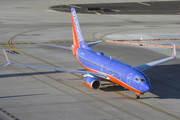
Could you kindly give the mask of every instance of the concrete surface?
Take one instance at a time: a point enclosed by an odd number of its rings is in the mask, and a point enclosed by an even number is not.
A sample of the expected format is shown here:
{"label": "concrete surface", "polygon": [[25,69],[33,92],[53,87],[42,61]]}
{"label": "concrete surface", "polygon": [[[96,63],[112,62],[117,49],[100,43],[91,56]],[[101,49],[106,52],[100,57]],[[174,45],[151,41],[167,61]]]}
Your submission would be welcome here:
{"label": "concrete surface", "polygon": [[[98,90],[91,90],[84,85],[80,76],[68,73],[61,72],[57,73],[53,71],[41,69],[10,65],[4,68],[0,68],[0,108],[8,112],[0,112],[0,119],[5,120],[13,120],[12,115],[21,120],[109,120],[119,120],[123,119],[140,120],[162,120],[166,119],[170,120],[180,119],[180,92],[179,83],[180,61],[177,59],[145,71],[145,73],[151,81],[152,89],[144,95],[139,100],[133,99],[135,96],[134,92],[125,89],[121,87],[108,82],[102,82],[103,87]],[[1,1],[0,8],[0,44],[15,43],[53,42],[66,41],[72,41],[71,22],[71,17],[70,13],[58,12],[49,10],[48,7],[61,4],[72,4],[109,2],[100,0],[88,1],[73,1],[43,0],[34,0],[30,1],[18,0]],[[79,21],[81,26],[83,36],[86,41],[97,40],[110,38],[115,39],[125,36],[128,38],[133,36],[139,38],[143,36],[152,36],[156,37],[162,35],[170,39],[174,35],[179,36],[180,26],[179,22],[180,20],[180,15],[98,15],[78,14]],[[29,64],[49,66],[53,66],[76,69],[83,69],[78,63],[70,51],[52,47],[35,44],[11,45],[21,54],[13,54],[7,53],[10,60],[14,62]],[[106,43],[104,42],[92,47],[92,50],[104,52],[105,55],[111,56],[116,59],[134,66],[167,57],[167,55],[171,55],[172,49],[167,49],[135,46],[122,44]],[[6,63],[2,50],[0,52],[0,67]],[[166,41],[161,41],[156,44],[173,44]],[[11,50],[9,46],[5,45],[0,45],[7,50]],[[61,45],[70,46],[72,43],[61,43]],[[173,41],[179,46],[179,41]],[[120,0],[114,0],[110,2],[117,2]],[[177,55],[179,54],[179,50],[177,50]],[[135,0],[130,1],[135,3]]]}

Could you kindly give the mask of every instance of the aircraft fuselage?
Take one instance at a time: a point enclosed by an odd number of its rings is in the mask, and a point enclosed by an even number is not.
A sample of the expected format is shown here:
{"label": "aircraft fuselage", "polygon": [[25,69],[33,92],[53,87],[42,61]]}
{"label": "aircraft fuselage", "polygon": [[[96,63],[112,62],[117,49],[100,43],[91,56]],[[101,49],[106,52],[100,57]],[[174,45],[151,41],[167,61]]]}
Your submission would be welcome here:
{"label": "aircraft fuselage", "polygon": [[78,48],[75,55],[79,63],[89,71],[98,73],[105,74],[111,82],[118,84],[126,88],[134,91],[138,93],[142,93],[146,92],[150,90],[150,82],[146,76],[145,74],[131,66],[122,62],[116,60],[110,57],[106,56],[101,52],[96,52],[94,51],[81,48]]}

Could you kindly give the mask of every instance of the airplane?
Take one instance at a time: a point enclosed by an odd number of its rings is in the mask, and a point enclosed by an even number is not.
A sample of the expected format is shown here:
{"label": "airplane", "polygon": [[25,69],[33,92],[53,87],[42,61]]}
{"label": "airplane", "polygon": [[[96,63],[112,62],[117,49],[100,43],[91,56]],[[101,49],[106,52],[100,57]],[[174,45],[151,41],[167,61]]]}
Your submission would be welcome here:
{"label": "airplane", "polygon": [[139,96],[150,90],[151,86],[150,84],[150,80],[148,78],[142,71],[146,70],[152,67],[168,61],[173,60],[176,58],[176,53],[175,44],[173,44],[173,51],[172,56],[159,60],[137,66],[132,66],[116,60],[110,57],[106,56],[101,52],[97,52],[90,49],[90,47],[99,43],[103,41],[99,41],[87,44],[85,43],[83,38],[78,20],[76,13],[75,8],[72,7],[71,10],[72,23],[73,45],[70,47],[63,46],[50,44],[38,43],[41,44],[56,47],[71,50],[77,60],[83,67],[87,69],[87,71],[76,70],[60,68],[50,67],[32,65],[15,63],[11,63],[8,58],[4,48],[3,49],[5,57],[7,61],[7,63],[2,67],[4,67],[10,64],[14,65],[18,65],[32,67],[48,69],[59,71],[82,74],[83,78],[83,83],[89,88],[94,89],[98,89],[102,86],[100,80],[107,80],[111,82],[119,85],[132,91],[134,91],[137,99],[141,97]]}

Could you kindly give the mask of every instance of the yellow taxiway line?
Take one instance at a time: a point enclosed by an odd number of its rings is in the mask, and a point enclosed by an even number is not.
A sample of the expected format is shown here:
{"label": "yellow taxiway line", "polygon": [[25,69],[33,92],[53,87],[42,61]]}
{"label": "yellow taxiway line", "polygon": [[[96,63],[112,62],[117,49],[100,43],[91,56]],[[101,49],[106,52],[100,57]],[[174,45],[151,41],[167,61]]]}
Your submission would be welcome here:
{"label": "yellow taxiway line", "polygon": [[137,3],[148,6],[151,6],[151,4],[149,4],[141,2],[137,2]]}
{"label": "yellow taxiway line", "polygon": [[[163,113],[170,116],[180,120],[180,117],[179,117],[167,112],[155,107],[144,102],[137,99],[131,97],[122,93],[117,91],[112,91],[114,92],[125,97],[137,102],[153,109]],[[60,67],[46,61],[31,55],[20,50],[14,47],[12,42],[14,38],[20,35],[25,33],[32,32],[32,30],[30,31],[27,31],[16,35],[11,38],[10,37],[9,44],[12,50],[13,49],[17,51],[25,54],[31,57],[41,61],[55,67],[60,68]],[[72,74],[81,78],[82,78],[82,76],[72,73],[70,74]],[[33,30],[33,31],[37,31],[35,30]],[[106,86],[101,86],[104,87]]]}
{"label": "yellow taxiway line", "polygon": [[76,8],[83,8],[78,6],[68,4],[65,5],[68,6]]}

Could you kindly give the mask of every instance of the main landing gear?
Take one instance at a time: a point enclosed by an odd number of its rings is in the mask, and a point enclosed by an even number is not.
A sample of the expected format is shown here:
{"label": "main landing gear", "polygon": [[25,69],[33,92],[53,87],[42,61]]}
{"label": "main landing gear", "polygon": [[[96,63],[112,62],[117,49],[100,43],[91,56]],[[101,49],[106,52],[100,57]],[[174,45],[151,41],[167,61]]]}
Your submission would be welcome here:
{"label": "main landing gear", "polygon": [[140,95],[136,95],[136,99],[139,99],[140,97]]}
{"label": "main landing gear", "polygon": [[139,99],[141,94],[141,93],[136,92],[136,99]]}

